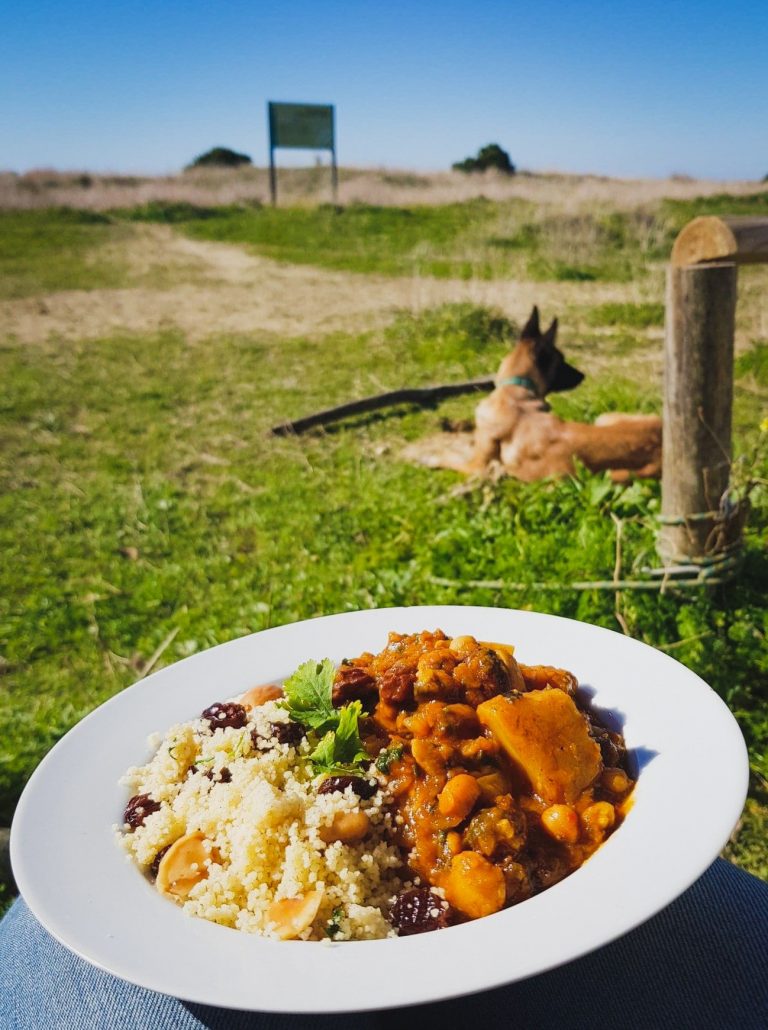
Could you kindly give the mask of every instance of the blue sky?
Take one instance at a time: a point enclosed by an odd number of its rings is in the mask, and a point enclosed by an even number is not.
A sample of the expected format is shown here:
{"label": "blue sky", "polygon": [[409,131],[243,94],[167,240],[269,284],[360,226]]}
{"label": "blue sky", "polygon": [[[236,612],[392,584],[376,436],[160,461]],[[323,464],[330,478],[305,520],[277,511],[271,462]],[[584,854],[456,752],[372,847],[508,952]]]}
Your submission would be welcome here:
{"label": "blue sky", "polygon": [[[768,0],[745,0],[731,5],[711,0],[532,2],[381,0],[361,2],[178,0],[128,3],[6,0],[0,35],[0,168],[22,171],[34,167],[145,172],[172,172],[209,146],[220,144],[250,153],[257,163],[266,162],[266,100],[336,103],[340,163],[422,169],[443,169],[491,140],[501,143],[520,167],[631,176],[683,173],[715,178],[760,178],[768,172]],[[299,163],[312,155],[283,150],[281,164]]]}

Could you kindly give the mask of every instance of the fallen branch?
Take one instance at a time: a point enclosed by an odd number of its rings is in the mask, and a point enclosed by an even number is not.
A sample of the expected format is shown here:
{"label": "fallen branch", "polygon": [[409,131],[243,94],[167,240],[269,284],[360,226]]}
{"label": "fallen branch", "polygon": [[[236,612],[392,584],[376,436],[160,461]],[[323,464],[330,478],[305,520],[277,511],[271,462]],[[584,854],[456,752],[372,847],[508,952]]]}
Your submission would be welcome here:
{"label": "fallen branch", "polygon": [[313,427],[338,421],[349,416],[368,412],[396,404],[407,403],[425,405],[444,398],[474,392],[490,392],[494,387],[493,377],[484,377],[469,381],[418,388],[407,388],[386,392],[321,411],[297,420],[285,422],[273,427],[269,431],[271,435],[282,436],[301,433]]}
{"label": "fallen branch", "polygon": [[171,630],[148,660],[142,667],[137,678],[137,682],[147,676],[152,670],[157,662],[165,651],[173,641],[180,630],[179,625]]}
{"label": "fallen branch", "polygon": [[594,591],[652,590],[662,593],[673,590],[721,585],[730,582],[730,578],[720,577],[652,581],[638,580],[579,581],[568,583],[548,581],[515,582],[500,580],[461,580],[431,576],[427,578],[432,584],[445,587],[516,591],[538,590],[545,591]]}

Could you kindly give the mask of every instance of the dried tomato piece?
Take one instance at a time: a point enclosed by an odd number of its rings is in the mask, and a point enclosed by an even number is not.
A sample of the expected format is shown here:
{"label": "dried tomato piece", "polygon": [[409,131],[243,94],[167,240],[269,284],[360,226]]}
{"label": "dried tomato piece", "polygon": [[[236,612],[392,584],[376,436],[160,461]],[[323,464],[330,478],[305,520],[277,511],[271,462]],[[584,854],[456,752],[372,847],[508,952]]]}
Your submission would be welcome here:
{"label": "dried tomato piece", "polygon": [[217,702],[202,712],[201,717],[207,721],[213,730],[220,727],[237,729],[245,726],[247,722],[247,711],[243,706],[235,702]]}
{"label": "dried tomato piece", "polygon": [[124,814],[124,822],[128,824],[133,830],[143,826],[146,817],[154,812],[159,811],[161,807],[160,803],[152,799],[149,794],[139,794],[130,798],[127,804]]}
{"label": "dried tomato piece", "polygon": [[399,936],[406,936],[444,928],[450,924],[450,905],[428,888],[413,888],[402,892],[397,896],[390,910],[390,921],[398,931]]}

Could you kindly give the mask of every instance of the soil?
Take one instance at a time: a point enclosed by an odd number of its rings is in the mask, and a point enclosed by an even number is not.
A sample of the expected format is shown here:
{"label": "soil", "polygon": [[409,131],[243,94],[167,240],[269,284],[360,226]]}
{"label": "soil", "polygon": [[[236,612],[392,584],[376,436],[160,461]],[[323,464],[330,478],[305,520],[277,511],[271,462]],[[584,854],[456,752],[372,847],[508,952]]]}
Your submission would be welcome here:
{"label": "soil", "polygon": [[505,281],[458,281],[411,277],[396,278],[358,274],[278,262],[252,254],[235,245],[187,239],[167,227],[149,226],[138,229],[129,239],[110,245],[114,257],[127,263],[129,288],[56,292],[0,302],[1,333],[29,345],[55,338],[85,340],[125,331],[143,333],[176,327],[195,340],[217,334],[272,334],[283,337],[317,335],[336,330],[359,330],[388,322],[399,309],[415,312],[444,303],[465,301],[496,307],[517,321],[536,302],[547,311],[561,310],[568,304],[586,305],[633,299],[633,288],[625,284],[583,283],[540,283]]}

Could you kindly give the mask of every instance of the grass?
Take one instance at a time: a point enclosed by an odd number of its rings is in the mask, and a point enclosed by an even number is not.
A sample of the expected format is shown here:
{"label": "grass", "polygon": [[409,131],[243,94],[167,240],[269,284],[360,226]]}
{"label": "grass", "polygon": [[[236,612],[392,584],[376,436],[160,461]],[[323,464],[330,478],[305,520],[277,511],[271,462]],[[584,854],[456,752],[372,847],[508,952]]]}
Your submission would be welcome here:
{"label": "grass", "polygon": [[314,265],[353,272],[463,279],[525,278],[540,281],[627,281],[642,274],[647,261],[658,259],[669,241],[664,225],[644,215],[609,212],[576,216],[538,216],[532,205],[523,201],[490,202],[477,199],[443,206],[418,205],[405,208],[364,205],[279,208],[244,205],[210,208],[187,204],[154,202],[135,209],[112,212],[115,219],[172,223],[196,239],[245,244],[261,255],[282,261]]}
{"label": "grass", "polygon": [[465,204],[405,208],[356,205],[341,209],[326,205],[316,208],[267,208],[231,207],[223,210],[218,217],[196,217],[183,223],[183,228],[194,238],[247,244],[262,255],[284,261],[322,266],[348,271],[397,275],[417,274],[448,278],[492,277],[494,269],[505,264],[502,260],[478,255],[484,227],[493,225],[496,215],[495,206],[476,201]]}
{"label": "grass", "polygon": [[749,379],[763,387],[768,387],[768,340],[754,341],[751,348],[738,356],[735,361],[735,375]]}
{"label": "grass", "polygon": [[[534,608],[617,628],[614,594],[596,591],[557,592],[528,587],[493,590],[435,585],[434,578],[561,582],[610,578],[616,557],[613,514],[624,521],[624,569],[630,574],[652,559],[659,485],[649,482],[622,488],[593,475],[527,485],[511,481],[460,491],[456,475],[407,466],[397,458],[401,443],[437,428],[442,417],[470,415],[474,401],[463,397],[426,411],[405,407],[348,422],[329,432],[282,440],[264,437],[271,423],[355,396],[408,382],[429,382],[439,362],[447,379],[475,376],[496,365],[512,327],[491,313],[462,304],[395,321],[388,329],[359,335],[337,334],[319,340],[216,337],[193,346],[180,333],[103,339],[87,345],[24,348],[8,343],[0,352],[0,378],[13,385],[0,407],[0,549],[0,631],[3,681],[0,718],[5,729],[0,757],[0,822],[7,822],[26,777],[57,738],[94,706],[129,684],[172,630],[177,634],[160,661],[166,663],[241,634],[318,614],[382,605],[441,603],[489,604]],[[665,649],[706,678],[734,710],[748,739],[756,785],[767,775],[768,715],[765,710],[768,563],[760,540],[768,522],[766,495],[757,493],[743,577],[729,589],[680,597],[623,593],[620,612],[633,635]],[[656,390],[635,373],[630,353],[623,362],[623,378],[588,380],[577,392],[554,399],[559,412],[586,418],[615,405],[651,410],[660,406]],[[748,809],[734,857],[766,876],[763,801]],[[753,394],[738,395],[741,449],[754,445],[759,411]]]}
{"label": "grass", "polygon": [[695,217],[709,215],[730,215],[745,216],[749,215],[764,216],[768,215],[768,191],[741,196],[728,193],[717,194],[706,197],[699,197],[683,200],[668,200],[663,202],[662,209],[664,216],[668,217],[678,232],[689,221]]}
{"label": "grass", "polygon": [[640,329],[663,326],[665,312],[663,303],[625,303],[609,302],[594,307],[588,312],[587,321],[590,325],[612,327],[616,326]]}
{"label": "grass", "polygon": [[120,236],[121,230],[107,216],[93,212],[62,208],[50,210],[0,211],[0,300],[26,297],[49,291],[117,287],[124,284],[125,268],[112,256],[106,261],[100,252],[104,246]]}

